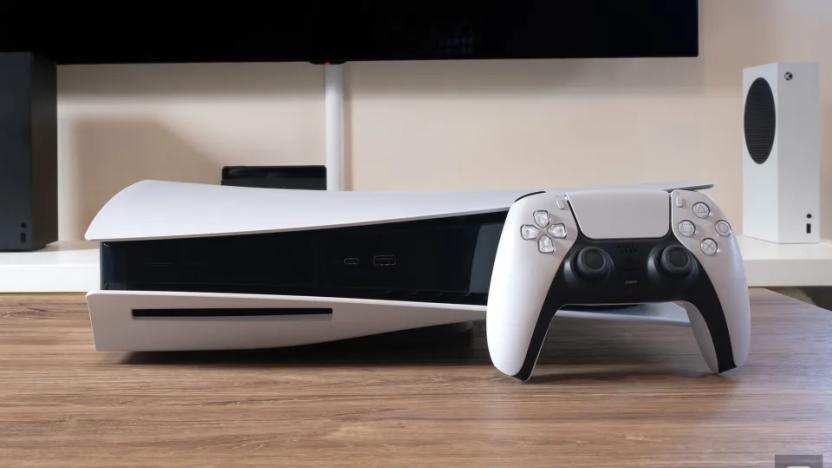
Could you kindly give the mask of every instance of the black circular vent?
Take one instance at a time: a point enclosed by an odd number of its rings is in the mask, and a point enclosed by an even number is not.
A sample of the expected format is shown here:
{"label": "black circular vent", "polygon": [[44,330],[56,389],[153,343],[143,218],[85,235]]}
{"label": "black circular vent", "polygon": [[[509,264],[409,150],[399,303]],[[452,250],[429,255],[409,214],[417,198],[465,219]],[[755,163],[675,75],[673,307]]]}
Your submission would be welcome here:
{"label": "black circular vent", "polygon": [[751,157],[756,163],[761,164],[767,160],[771,152],[775,136],[776,116],[774,99],[772,91],[767,81],[762,78],[757,78],[751,85],[746,97],[744,115],[744,130],[746,147]]}

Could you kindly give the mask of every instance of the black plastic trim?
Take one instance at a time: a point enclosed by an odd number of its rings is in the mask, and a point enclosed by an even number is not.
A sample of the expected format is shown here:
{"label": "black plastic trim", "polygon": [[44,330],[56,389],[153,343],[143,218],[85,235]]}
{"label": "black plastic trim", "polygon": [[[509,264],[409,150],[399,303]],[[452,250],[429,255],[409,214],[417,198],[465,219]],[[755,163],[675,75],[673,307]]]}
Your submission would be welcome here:
{"label": "black plastic trim", "polygon": [[519,198],[515,199],[514,203],[525,198],[535,195],[545,193],[545,191],[541,191],[543,190],[539,191],[533,192],[520,196]]}
{"label": "black plastic trim", "polygon": [[332,315],[332,308],[192,308],[172,309],[168,308],[166,309],[132,309],[132,318],[191,318],[214,317],[248,317],[255,316],[259,317],[276,316],[298,316],[321,315]]}
{"label": "black plastic trim", "polygon": [[496,249],[507,212],[502,210],[497,212],[413,221],[278,233],[135,241],[107,241],[101,243],[101,290],[198,292],[311,296],[485,305]]}
{"label": "black plastic trim", "polygon": [[[683,246],[671,233],[660,239],[633,239],[593,240],[580,234],[565,257],[553,280],[535,326],[522,367],[514,377],[525,381],[530,378],[545,341],[551,322],[559,309],[578,305],[654,303],[663,302],[688,302],[696,307],[706,323],[712,339],[720,373],[736,367],[729,333],[723,310],[710,280],[700,263],[692,256],[694,263],[691,273],[683,277],[674,277],[662,271],[659,265],[659,256],[667,246]],[[583,278],[573,270],[577,253],[587,246],[601,248],[609,254],[614,264],[613,270],[603,278],[595,280]]]}

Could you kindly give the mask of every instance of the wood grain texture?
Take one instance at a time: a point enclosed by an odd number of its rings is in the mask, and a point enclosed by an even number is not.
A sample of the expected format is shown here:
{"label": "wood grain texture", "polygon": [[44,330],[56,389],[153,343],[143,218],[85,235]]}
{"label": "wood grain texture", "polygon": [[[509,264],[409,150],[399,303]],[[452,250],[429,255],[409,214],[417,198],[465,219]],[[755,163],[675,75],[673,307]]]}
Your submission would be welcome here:
{"label": "wood grain texture", "polygon": [[471,333],[419,344],[402,339],[372,340],[293,349],[235,352],[122,354],[94,352],[83,295],[0,296],[0,466],[195,466],[274,465],[443,466],[704,467],[772,467],[775,454],[832,454],[832,313],[765,290],[752,290],[753,338],[749,364],[719,377],[709,374],[689,329],[648,325],[555,319],[532,383],[523,384],[501,376],[490,364],[481,323]]}

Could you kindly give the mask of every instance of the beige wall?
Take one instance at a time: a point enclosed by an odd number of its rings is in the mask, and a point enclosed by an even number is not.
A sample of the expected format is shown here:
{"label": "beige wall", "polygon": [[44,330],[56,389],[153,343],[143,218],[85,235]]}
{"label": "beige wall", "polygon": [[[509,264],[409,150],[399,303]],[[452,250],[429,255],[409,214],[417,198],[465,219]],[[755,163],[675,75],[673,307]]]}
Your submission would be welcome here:
{"label": "beige wall", "polygon": [[[822,0],[702,0],[700,58],[655,59],[349,63],[347,67],[348,186],[360,190],[441,190],[531,187],[690,178],[708,179],[718,184],[713,194],[738,226],[741,207],[741,69],[747,66],[773,61],[817,61],[821,64],[824,200],[832,200],[832,20],[832,2]],[[307,64],[210,64],[196,65],[66,66],[59,70],[60,236],[64,239],[80,238],[87,223],[107,198],[129,183],[146,178],[217,182],[223,164],[321,164],[323,160],[323,104],[321,68]],[[825,203],[824,236],[832,236],[832,203]]]}

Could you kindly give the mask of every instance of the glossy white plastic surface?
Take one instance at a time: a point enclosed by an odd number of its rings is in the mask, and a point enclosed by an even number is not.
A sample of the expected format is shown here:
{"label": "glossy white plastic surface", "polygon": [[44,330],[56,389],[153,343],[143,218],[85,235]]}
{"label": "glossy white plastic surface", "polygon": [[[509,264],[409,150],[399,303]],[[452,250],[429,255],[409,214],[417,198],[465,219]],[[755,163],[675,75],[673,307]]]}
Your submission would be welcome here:
{"label": "glossy white plastic surface", "polygon": [[[507,210],[517,198],[534,190],[478,192],[361,192],[267,189],[148,180],[136,183],[124,189],[107,202],[94,219],[86,232],[87,240],[135,240],[200,237],[320,229],[447,217]],[[696,181],[679,181],[631,185],[626,187],[668,190],[687,187],[710,187],[708,183]]]}
{"label": "glossy white plastic surface", "polygon": [[[493,364],[502,372],[508,375],[516,375],[523,365],[537,320],[554,277],[565,255],[574,244],[578,231],[574,216],[569,209],[557,209],[556,200],[565,194],[548,192],[519,199],[510,209],[501,235],[491,280],[487,305],[488,315],[486,322],[488,347]],[[533,221],[533,213],[538,210],[549,210],[552,223],[562,223],[566,228],[566,238],[554,240],[555,252],[547,255],[540,252],[536,241],[523,239],[521,235],[521,226]]]}
{"label": "glossy white plastic surface", "polygon": [[[187,293],[140,291],[94,291],[87,295],[96,349],[104,351],[153,351],[243,349],[282,347],[317,343],[435,325],[485,319],[486,306],[312,297],[207,293]],[[251,308],[325,307],[334,309],[332,315],[260,317],[136,318],[132,316],[133,309],[164,309],[221,308],[242,309]],[[657,323],[678,326],[690,326],[684,310],[672,304],[649,304],[641,306],[595,311],[561,310],[557,319],[583,319]]]}
{"label": "glossy white plastic surface", "polygon": [[[731,341],[734,363],[738,367],[744,364],[748,356],[750,345],[750,303],[744,267],[739,246],[734,235],[722,236],[716,231],[715,224],[721,220],[726,220],[724,213],[711,199],[702,193],[690,191],[675,191],[670,195],[681,197],[686,202],[682,208],[674,206],[671,210],[671,224],[675,236],[698,260],[708,276],[722,306]],[[690,304],[686,304],[692,328],[701,351],[708,365],[714,372],[718,372],[718,364],[710,333],[699,311]],[[684,220],[688,220],[696,224],[696,232],[691,238],[678,233],[678,224]],[[707,204],[710,209],[710,215],[702,220],[691,212],[692,206],[699,202]],[[701,242],[705,239],[713,239],[718,245],[716,255],[706,255],[702,250]]]}
{"label": "glossy white plastic surface", "polygon": [[611,196],[608,190],[589,190],[567,194],[582,234],[589,238],[594,239],[660,238],[668,234],[669,212],[669,199],[666,192],[654,190],[632,190],[623,192],[627,196]]}

